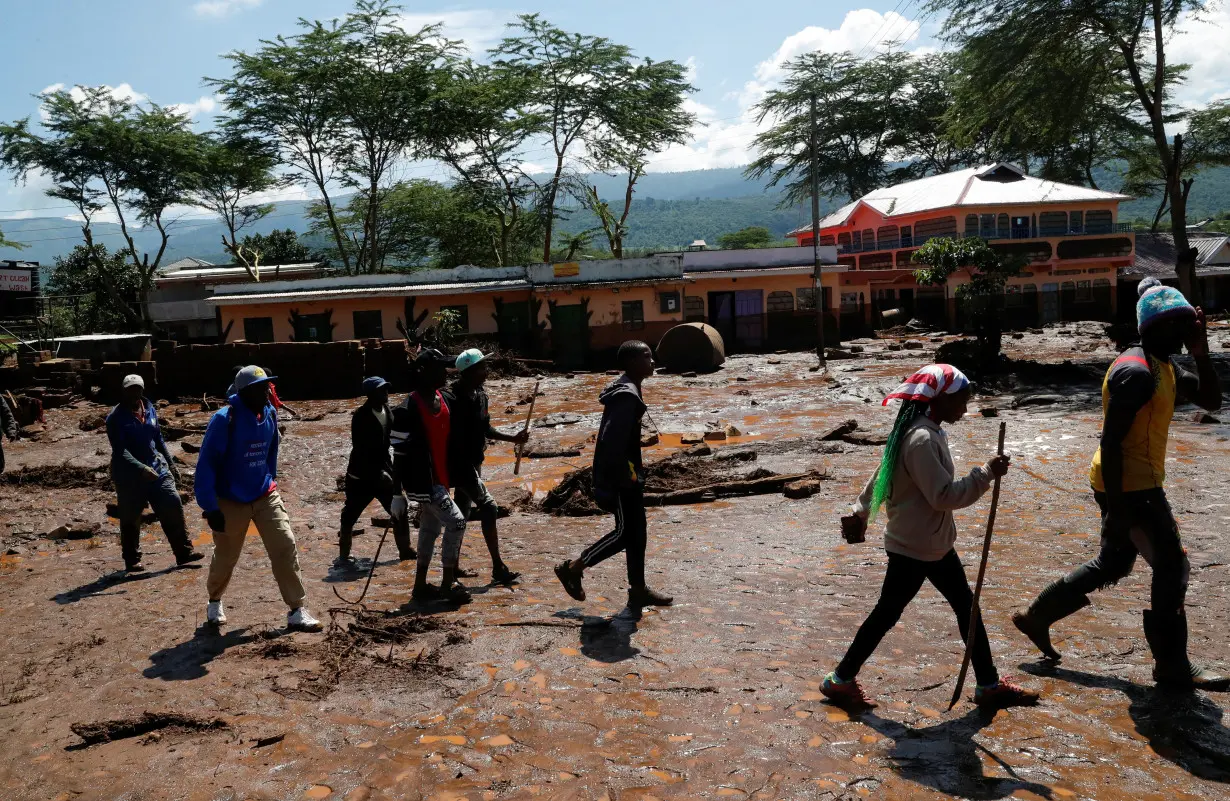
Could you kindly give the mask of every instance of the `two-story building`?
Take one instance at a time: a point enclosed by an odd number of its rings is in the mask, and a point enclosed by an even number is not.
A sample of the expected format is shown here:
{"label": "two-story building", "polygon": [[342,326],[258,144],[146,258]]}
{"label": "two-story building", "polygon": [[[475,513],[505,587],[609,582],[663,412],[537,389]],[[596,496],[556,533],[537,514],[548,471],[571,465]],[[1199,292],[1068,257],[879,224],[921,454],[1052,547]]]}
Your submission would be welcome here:
{"label": "two-story building", "polygon": [[[1129,225],[1118,222],[1118,206],[1128,196],[1031,177],[1014,165],[1001,163],[933,176],[873,191],[823,218],[819,226],[820,244],[837,246],[838,262],[849,268],[840,278],[840,307],[844,330],[850,330],[858,320],[878,326],[881,312],[891,309],[952,327],[961,325],[954,291],[970,277],[964,271],[953,276],[944,287],[918,286],[912,256],[923,243],[936,237],[980,237],[1001,252],[1020,258],[1026,265],[1019,276],[1008,281],[1005,303],[1009,325],[1033,325],[1073,319],[1113,319],[1116,312],[1117,270],[1133,263],[1135,237]],[[789,233],[801,245],[812,245],[813,233],[810,226]]]}

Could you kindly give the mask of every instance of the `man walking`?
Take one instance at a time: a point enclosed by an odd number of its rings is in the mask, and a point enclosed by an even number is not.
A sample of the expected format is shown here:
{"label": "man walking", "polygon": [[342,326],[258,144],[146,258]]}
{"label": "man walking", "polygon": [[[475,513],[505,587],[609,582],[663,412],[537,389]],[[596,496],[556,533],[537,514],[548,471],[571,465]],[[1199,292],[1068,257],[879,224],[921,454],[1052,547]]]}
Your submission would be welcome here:
{"label": "man walking", "polygon": [[489,370],[483,353],[477,349],[468,349],[458,356],[455,362],[459,377],[444,395],[450,414],[449,461],[448,470],[455,492],[455,503],[467,521],[472,508],[477,508],[486,545],[492,561],[492,582],[498,584],[511,584],[521,575],[509,569],[501,558],[497,527],[498,506],[480,478],[487,440],[524,444],[528,439],[528,430],[509,435],[491,426],[488,395],[484,389]]}
{"label": "man walking", "polygon": [[642,399],[641,384],[655,369],[650,347],[641,341],[627,341],[620,346],[617,357],[623,375],[603,390],[599,397],[604,409],[594,453],[593,480],[596,501],[600,507],[615,515],[615,529],[583,551],[578,558],[560,563],[554,571],[570,596],[579,601],[586,600],[582,582],[583,571],[622,551],[626,552],[629,592],[628,609],[638,615],[644,606],[666,606],[674,602],[672,598],[648,588],[645,582],[645,558],[647,537],[643,487],[644,481],[640,440],[640,421],[647,408]]}
{"label": "man walking", "polygon": [[408,521],[404,514],[393,516],[394,479],[390,448],[391,412],[388,405],[389,395],[389,383],[377,375],[364,380],[361,385],[367,397],[367,401],[353,412],[351,426],[352,445],[345,480],[345,501],[341,514],[341,528],[339,534],[339,565],[354,565],[350,555],[354,525],[366,507],[375,498],[392,517],[394,537],[401,561],[416,559],[416,553],[409,543]]}
{"label": "man walking", "polygon": [[203,440],[196,473],[195,496],[214,534],[215,546],[207,582],[208,595],[207,622],[217,625],[227,622],[222,599],[243,548],[249,523],[254,523],[267,551],[284,602],[288,607],[288,629],[319,632],[323,625],[303,606],[306,594],[299,568],[295,538],[276,483],[280,438],[276,413],[269,399],[269,376],[261,367],[247,366],[236,375],[229,404],[213,414]]}
{"label": "man walking", "polygon": [[[1091,603],[1087,594],[1112,585],[1130,573],[1138,553],[1152,566],[1151,608],[1143,612],[1144,633],[1155,660],[1153,675],[1158,686],[1185,690],[1193,688],[1226,689],[1228,681],[1190,663],[1187,651],[1187,622],[1184,605],[1189,569],[1188,559],[1163,488],[1169,426],[1179,397],[1213,411],[1221,406],[1221,386],[1209,354],[1203,312],[1192,307],[1178,290],[1161,285],[1156,279],[1146,278],[1138,287],[1137,315],[1140,344],[1126,349],[1107,371],[1102,390],[1104,419],[1100,445],[1090,468],[1091,485],[1102,515],[1100,552],[1096,558],[1045,588],[1028,609],[1017,612],[1012,621],[1048,658],[1061,659],[1050,640],[1049,626]],[[1196,362],[1197,376],[1175,366],[1171,360],[1185,345]]]}
{"label": "man walking", "polygon": [[144,571],[140,546],[140,519],[147,504],[152,508],[174,553],[177,567],[204,559],[203,554],[193,550],[187,532],[182,502],[177,487],[180,477],[173,463],[161,432],[155,406],[143,396],[144,382],[141,376],[133,374],[122,379],[123,400],[113,408],[106,418],[106,428],[111,448],[110,472],[116,489],[122,553],[127,572]]}
{"label": "man walking", "polygon": [[[2,393],[0,393],[0,434],[12,441],[16,441],[18,434],[18,429],[14,413],[10,408]],[[2,437],[0,437],[0,474],[4,473],[5,462]]]}

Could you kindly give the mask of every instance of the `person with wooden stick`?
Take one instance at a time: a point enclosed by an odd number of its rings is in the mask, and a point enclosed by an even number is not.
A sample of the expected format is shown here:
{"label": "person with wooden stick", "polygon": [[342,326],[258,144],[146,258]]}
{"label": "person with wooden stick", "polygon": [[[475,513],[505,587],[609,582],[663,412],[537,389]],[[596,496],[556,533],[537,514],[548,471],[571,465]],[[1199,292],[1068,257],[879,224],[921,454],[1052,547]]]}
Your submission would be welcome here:
{"label": "person with wooden stick", "polygon": [[[927,580],[932,583],[954,611],[963,640],[968,638],[973,595],[959,557],[954,548],[957,532],[952,511],[975,504],[991,486],[994,477],[1003,476],[1009,468],[1010,456],[997,456],[958,479],[942,425],[959,421],[966,413],[971,391],[967,377],[950,364],[934,364],[921,368],[885,398],[884,405],[900,401],[900,408],[879,465],[854,505],[851,515],[842,518],[843,535],[850,542],[863,542],[867,526],[883,504],[887,510],[885,540],[888,562],[880,597],[836,669],[826,675],[821,685],[822,693],[837,704],[852,710],[876,707],[857,681],[858,672]],[[980,615],[976,621],[972,659],[977,681],[975,700],[980,706],[996,708],[1037,703],[1038,695],[998,676]]]}
{"label": "person with wooden stick", "polygon": [[502,560],[497,529],[498,506],[481,479],[481,469],[488,440],[522,444],[528,441],[528,430],[507,435],[492,426],[489,411],[489,399],[484,387],[489,371],[484,355],[479,349],[470,348],[461,353],[454,362],[460,376],[443,395],[451,414],[448,454],[448,474],[454,488],[454,500],[462,515],[468,519],[472,508],[477,509],[485,542],[492,561],[492,581],[496,584],[511,584],[521,575],[509,568]]}
{"label": "person with wooden stick", "polygon": [[[1143,612],[1144,633],[1155,660],[1153,679],[1159,687],[1182,690],[1198,688],[1226,690],[1230,681],[1194,665],[1188,657],[1185,600],[1190,565],[1164,487],[1168,431],[1179,397],[1210,410],[1219,409],[1222,399],[1220,380],[1210,357],[1203,312],[1191,306],[1179,291],[1148,277],[1138,287],[1137,319],[1140,341],[1123,352],[1108,368],[1102,390],[1104,421],[1099,447],[1088,471],[1095,499],[1101,511],[1101,543],[1096,558],[1046,587],[1029,607],[1014,614],[1013,623],[1051,660],[1061,659],[1050,640],[1049,626],[1090,604],[1088,594],[1116,583],[1131,572],[1138,553],[1152,566],[1151,607]],[[1171,360],[1185,345],[1196,363],[1197,375],[1175,366]]]}
{"label": "person with wooden stick", "polygon": [[644,606],[669,606],[674,599],[647,587],[645,579],[645,558],[647,538],[640,423],[647,408],[642,398],[641,385],[655,371],[652,351],[643,341],[627,341],[619,347],[617,358],[624,375],[603,390],[598,399],[604,408],[594,452],[593,483],[596,503],[615,517],[615,529],[581,552],[578,558],[564,561],[555,567],[555,572],[567,593],[576,600],[585,601],[582,579],[583,571],[622,551],[626,554],[629,589],[628,610],[638,615]]}

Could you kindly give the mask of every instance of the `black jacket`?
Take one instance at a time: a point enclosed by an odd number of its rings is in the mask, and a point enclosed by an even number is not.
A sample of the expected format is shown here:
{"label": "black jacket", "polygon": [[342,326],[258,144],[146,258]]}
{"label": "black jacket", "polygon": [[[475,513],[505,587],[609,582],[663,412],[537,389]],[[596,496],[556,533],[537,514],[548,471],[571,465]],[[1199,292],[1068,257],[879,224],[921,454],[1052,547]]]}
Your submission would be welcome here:
{"label": "black jacket", "polygon": [[405,491],[409,499],[422,503],[430,500],[435,474],[430,446],[420,410],[413,393],[410,393],[402,403],[393,409],[391,437],[392,442],[395,489]]}
{"label": "black jacket", "polygon": [[608,492],[643,486],[644,480],[641,453],[640,421],[647,408],[635,383],[625,375],[600,392],[599,400],[604,409],[594,453],[593,480],[595,491]]}
{"label": "black jacket", "polygon": [[352,448],[350,454],[347,470],[349,476],[362,480],[378,480],[383,472],[392,475],[392,462],[390,454],[390,435],[393,413],[386,404],[383,408],[386,422],[382,425],[377,416],[378,410],[369,403],[365,403],[353,412],[351,427]]}
{"label": "black jacket", "polygon": [[479,469],[485,458],[486,444],[492,430],[489,411],[489,398],[484,389],[478,389],[471,395],[464,393],[455,382],[443,395],[450,411],[449,463],[448,468],[451,485],[463,487],[472,485],[479,475]]}

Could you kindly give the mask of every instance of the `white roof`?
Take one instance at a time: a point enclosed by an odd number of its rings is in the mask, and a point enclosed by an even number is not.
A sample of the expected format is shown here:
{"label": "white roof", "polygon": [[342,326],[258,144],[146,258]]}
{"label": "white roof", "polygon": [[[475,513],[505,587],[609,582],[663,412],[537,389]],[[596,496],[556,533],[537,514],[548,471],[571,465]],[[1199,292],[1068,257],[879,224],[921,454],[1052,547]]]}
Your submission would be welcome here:
{"label": "white roof", "polygon": [[[933,210],[960,207],[1018,205],[1131,200],[1130,196],[1026,176],[1020,168],[1008,163],[997,163],[924,178],[875,190],[823,218],[820,222],[820,229],[843,225],[860,205],[866,205],[888,218],[910,215]],[[811,231],[810,226],[805,226],[791,233]]]}
{"label": "white roof", "polygon": [[531,286],[525,279],[476,282],[458,282],[434,284],[419,284],[403,281],[397,284],[373,285],[346,288],[246,293],[216,294],[205,301],[211,305],[239,305],[266,301],[277,302],[302,301],[306,302],[331,300],[359,296],[364,297],[462,294],[476,292],[490,292],[514,289],[527,289]]}
{"label": "white roof", "polygon": [[[208,282],[212,280],[234,278],[242,282],[251,282],[250,276],[241,265],[211,266],[204,267],[185,267],[166,274],[159,273],[155,278],[156,285],[177,282]],[[263,279],[272,280],[276,273],[280,275],[296,275],[304,273],[324,272],[327,268],[319,262],[262,266],[258,267],[258,273]]]}

